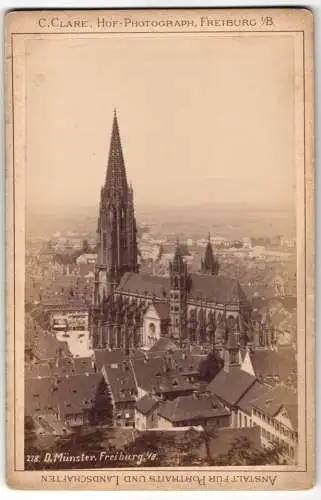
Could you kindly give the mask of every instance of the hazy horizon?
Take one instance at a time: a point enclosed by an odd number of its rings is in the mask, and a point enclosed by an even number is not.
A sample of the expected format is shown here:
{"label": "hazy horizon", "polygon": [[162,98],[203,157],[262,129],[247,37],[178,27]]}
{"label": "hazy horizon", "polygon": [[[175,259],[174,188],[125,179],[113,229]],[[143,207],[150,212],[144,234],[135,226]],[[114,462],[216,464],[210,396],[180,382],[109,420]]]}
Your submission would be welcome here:
{"label": "hazy horizon", "polygon": [[98,207],[101,186],[105,178],[114,106],[117,111],[128,180],[133,183],[136,212],[151,206],[178,207],[193,207],[207,205],[258,205],[294,207],[295,189],[294,92],[294,57],[292,36],[242,36],[161,36],[148,39],[144,36],[86,38],[30,39],[26,41],[26,200],[29,211]]}

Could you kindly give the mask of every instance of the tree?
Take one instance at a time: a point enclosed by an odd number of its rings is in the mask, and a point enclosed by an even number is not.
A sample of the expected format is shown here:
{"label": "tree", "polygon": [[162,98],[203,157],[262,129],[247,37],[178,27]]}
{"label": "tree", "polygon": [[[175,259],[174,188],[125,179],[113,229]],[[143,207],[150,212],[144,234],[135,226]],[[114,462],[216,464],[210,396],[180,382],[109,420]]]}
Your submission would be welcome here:
{"label": "tree", "polygon": [[200,379],[205,381],[208,382],[212,381],[217,374],[221,369],[223,366],[223,360],[214,352],[210,352],[206,358],[206,359],[201,362],[199,367]]}
{"label": "tree", "polygon": [[240,436],[242,437],[237,437],[231,441],[228,451],[217,456],[214,461],[213,465],[224,466],[258,465],[279,465],[283,463],[284,459],[284,448],[276,443],[271,443],[270,448],[256,448],[246,436]]}

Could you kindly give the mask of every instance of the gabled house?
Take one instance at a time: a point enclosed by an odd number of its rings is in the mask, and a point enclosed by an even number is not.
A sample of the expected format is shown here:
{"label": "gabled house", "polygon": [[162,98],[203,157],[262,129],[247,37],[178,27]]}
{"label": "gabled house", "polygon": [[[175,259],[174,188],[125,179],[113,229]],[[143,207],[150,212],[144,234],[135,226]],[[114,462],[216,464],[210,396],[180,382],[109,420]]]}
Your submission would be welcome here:
{"label": "gabled house", "polygon": [[102,369],[102,373],[107,386],[111,408],[113,425],[121,427],[134,427],[135,423],[135,405],[137,397],[137,388],[133,371],[130,361],[124,361],[120,363],[114,363],[107,365],[103,365]]}
{"label": "gabled house", "polygon": [[163,428],[165,429],[174,427],[203,426],[209,425],[212,427],[229,427],[230,423],[230,412],[219,399],[209,394],[200,394],[196,393],[192,395],[179,397],[173,400],[164,402],[160,407],[158,413],[158,428]]}
{"label": "gabled house", "polygon": [[159,405],[159,400],[153,396],[149,395],[145,395],[136,402],[135,413],[135,428],[141,430],[153,429],[158,427],[158,416],[157,412]]}
{"label": "gabled house", "polygon": [[296,463],[297,459],[298,429],[298,396],[296,392],[283,386],[279,386],[272,388],[268,388],[257,397],[251,401],[252,409],[252,420],[254,424],[259,426],[261,433],[261,441],[264,446],[269,446],[273,443],[277,443],[283,448],[285,461],[288,463]]}

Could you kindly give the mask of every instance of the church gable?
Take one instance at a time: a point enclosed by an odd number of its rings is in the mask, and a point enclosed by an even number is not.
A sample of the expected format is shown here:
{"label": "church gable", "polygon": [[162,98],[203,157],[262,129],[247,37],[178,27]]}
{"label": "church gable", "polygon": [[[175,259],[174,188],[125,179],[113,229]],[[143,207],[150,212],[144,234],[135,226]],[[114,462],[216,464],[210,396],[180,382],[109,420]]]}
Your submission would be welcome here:
{"label": "church gable", "polygon": [[146,318],[151,320],[160,321],[160,316],[154,304],[150,304],[147,309],[144,315],[144,319]]}
{"label": "church gable", "polygon": [[144,315],[143,322],[143,348],[149,349],[160,339],[161,333],[161,319],[159,314],[154,304],[150,304],[147,309]]}
{"label": "church gable", "polygon": [[250,353],[247,349],[246,351],[243,360],[241,364],[241,369],[245,372],[253,376],[255,376],[255,372],[253,367],[250,355]]}

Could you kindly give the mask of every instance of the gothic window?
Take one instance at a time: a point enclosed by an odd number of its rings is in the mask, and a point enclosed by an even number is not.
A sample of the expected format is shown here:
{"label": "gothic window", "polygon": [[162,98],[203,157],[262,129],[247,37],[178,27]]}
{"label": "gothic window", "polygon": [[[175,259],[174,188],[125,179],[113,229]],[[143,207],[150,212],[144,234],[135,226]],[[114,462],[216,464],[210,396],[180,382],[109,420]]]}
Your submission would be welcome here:
{"label": "gothic window", "polygon": [[174,280],[174,287],[177,288],[178,288],[179,284],[179,282],[177,277],[175,277]]}
{"label": "gothic window", "polygon": [[230,330],[234,330],[233,329],[235,325],[235,320],[233,316],[231,315],[230,314],[227,320],[227,325]]}
{"label": "gothic window", "polygon": [[156,329],[155,325],[154,323],[150,323],[149,326],[149,334],[153,336],[155,335]]}
{"label": "gothic window", "polygon": [[231,352],[230,355],[231,363],[236,363],[237,359],[236,360],[237,353],[235,352]]}

